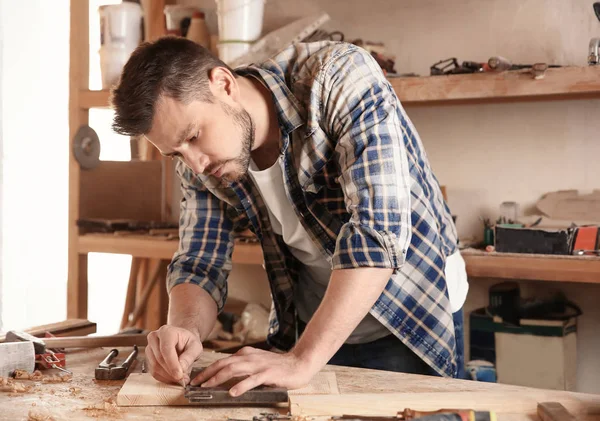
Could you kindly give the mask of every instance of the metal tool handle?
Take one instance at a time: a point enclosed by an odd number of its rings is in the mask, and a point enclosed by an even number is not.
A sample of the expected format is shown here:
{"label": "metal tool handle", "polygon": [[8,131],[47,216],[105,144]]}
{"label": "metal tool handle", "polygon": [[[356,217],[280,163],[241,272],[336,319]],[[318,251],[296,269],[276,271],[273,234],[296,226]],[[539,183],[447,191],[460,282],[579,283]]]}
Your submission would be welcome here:
{"label": "metal tool handle", "polygon": [[134,349],[132,352],[126,359],[122,364],[122,367],[124,367],[126,371],[127,370],[129,369],[130,365],[136,358],[138,353],[138,349],[137,345],[134,345]]}
{"label": "metal tool handle", "polygon": [[115,366],[115,365],[112,361],[119,353],[120,352],[116,349],[112,349],[105,359],[99,364],[99,367],[104,368],[111,368]]}

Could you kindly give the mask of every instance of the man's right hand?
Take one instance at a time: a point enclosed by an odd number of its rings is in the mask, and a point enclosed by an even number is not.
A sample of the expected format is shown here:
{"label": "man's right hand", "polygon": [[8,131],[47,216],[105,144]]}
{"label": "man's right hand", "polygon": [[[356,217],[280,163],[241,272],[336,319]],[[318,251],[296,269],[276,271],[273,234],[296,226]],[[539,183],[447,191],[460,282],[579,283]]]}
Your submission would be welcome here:
{"label": "man's right hand", "polygon": [[148,370],[154,378],[165,383],[177,383],[181,384],[182,380],[187,385],[191,379],[189,377],[192,365],[202,352],[203,348],[202,344],[198,336],[187,329],[168,325],[164,325],[157,330],[148,334],[148,343],[145,352]]}

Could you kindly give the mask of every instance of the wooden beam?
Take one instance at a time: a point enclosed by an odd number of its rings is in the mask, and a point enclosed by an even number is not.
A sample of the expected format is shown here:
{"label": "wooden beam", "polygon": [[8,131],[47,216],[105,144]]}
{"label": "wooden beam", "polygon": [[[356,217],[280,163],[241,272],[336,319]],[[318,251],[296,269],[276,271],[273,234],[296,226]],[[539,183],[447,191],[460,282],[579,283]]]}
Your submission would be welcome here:
{"label": "wooden beam", "polygon": [[[89,32],[88,28],[89,16],[89,1],[71,0],[70,5],[70,62],[69,79],[69,144],[80,126],[88,123],[88,110],[80,107],[79,100],[79,93],[84,89],[89,89]],[[87,319],[87,255],[84,259],[79,254],[77,249],[78,243],[78,229],[76,222],[79,216],[79,190],[80,168],[72,153],[72,149],[69,145],[69,205],[68,228],[68,271],[67,294],[67,318]],[[85,267],[80,266],[85,263]],[[82,274],[86,274],[83,278]]]}
{"label": "wooden beam", "polygon": [[389,78],[389,80],[400,100],[406,105],[431,105],[492,102],[600,98],[600,66],[572,67],[549,69],[543,79],[534,80],[528,71],[514,71],[498,73],[483,73],[440,76]]}
{"label": "wooden beam", "polygon": [[110,95],[110,91],[106,90],[90,90],[85,88],[80,90],[79,95],[79,106],[84,109],[97,108],[107,108],[111,105],[109,103]]}

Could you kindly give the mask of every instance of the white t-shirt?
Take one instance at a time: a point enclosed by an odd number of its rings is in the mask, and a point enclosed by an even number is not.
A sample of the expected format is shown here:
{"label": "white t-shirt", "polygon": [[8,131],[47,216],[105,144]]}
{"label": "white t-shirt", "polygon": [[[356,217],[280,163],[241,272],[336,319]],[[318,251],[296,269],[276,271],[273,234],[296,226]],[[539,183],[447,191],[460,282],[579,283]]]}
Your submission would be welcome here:
{"label": "white t-shirt", "polygon": [[[297,284],[294,289],[294,301],[300,319],[307,323],[310,319],[322,301],[332,272],[330,258],[322,254],[312,241],[295,212],[285,192],[283,173],[281,167],[281,162],[279,158],[276,163],[266,170],[260,171],[251,160],[248,172],[256,184],[267,207],[272,228],[275,233],[282,236],[291,253],[301,262],[302,266]],[[468,285],[464,261],[461,254],[457,252],[447,258],[445,270],[448,293],[452,312],[459,311],[465,300],[468,289]],[[390,334],[390,330],[368,313],[345,343],[363,343],[370,342]]]}

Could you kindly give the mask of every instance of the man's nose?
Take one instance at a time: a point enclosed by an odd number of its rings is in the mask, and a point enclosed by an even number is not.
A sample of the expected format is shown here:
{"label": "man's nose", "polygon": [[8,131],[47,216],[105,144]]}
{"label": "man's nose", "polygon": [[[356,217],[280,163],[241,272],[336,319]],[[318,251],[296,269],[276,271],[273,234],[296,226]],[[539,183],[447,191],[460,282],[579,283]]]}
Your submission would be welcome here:
{"label": "man's nose", "polygon": [[197,174],[203,174],[208,165],[208,158],[200,153],[193,151],[187,150],[189,151],[182,152],[184,159],[190,168]]}

